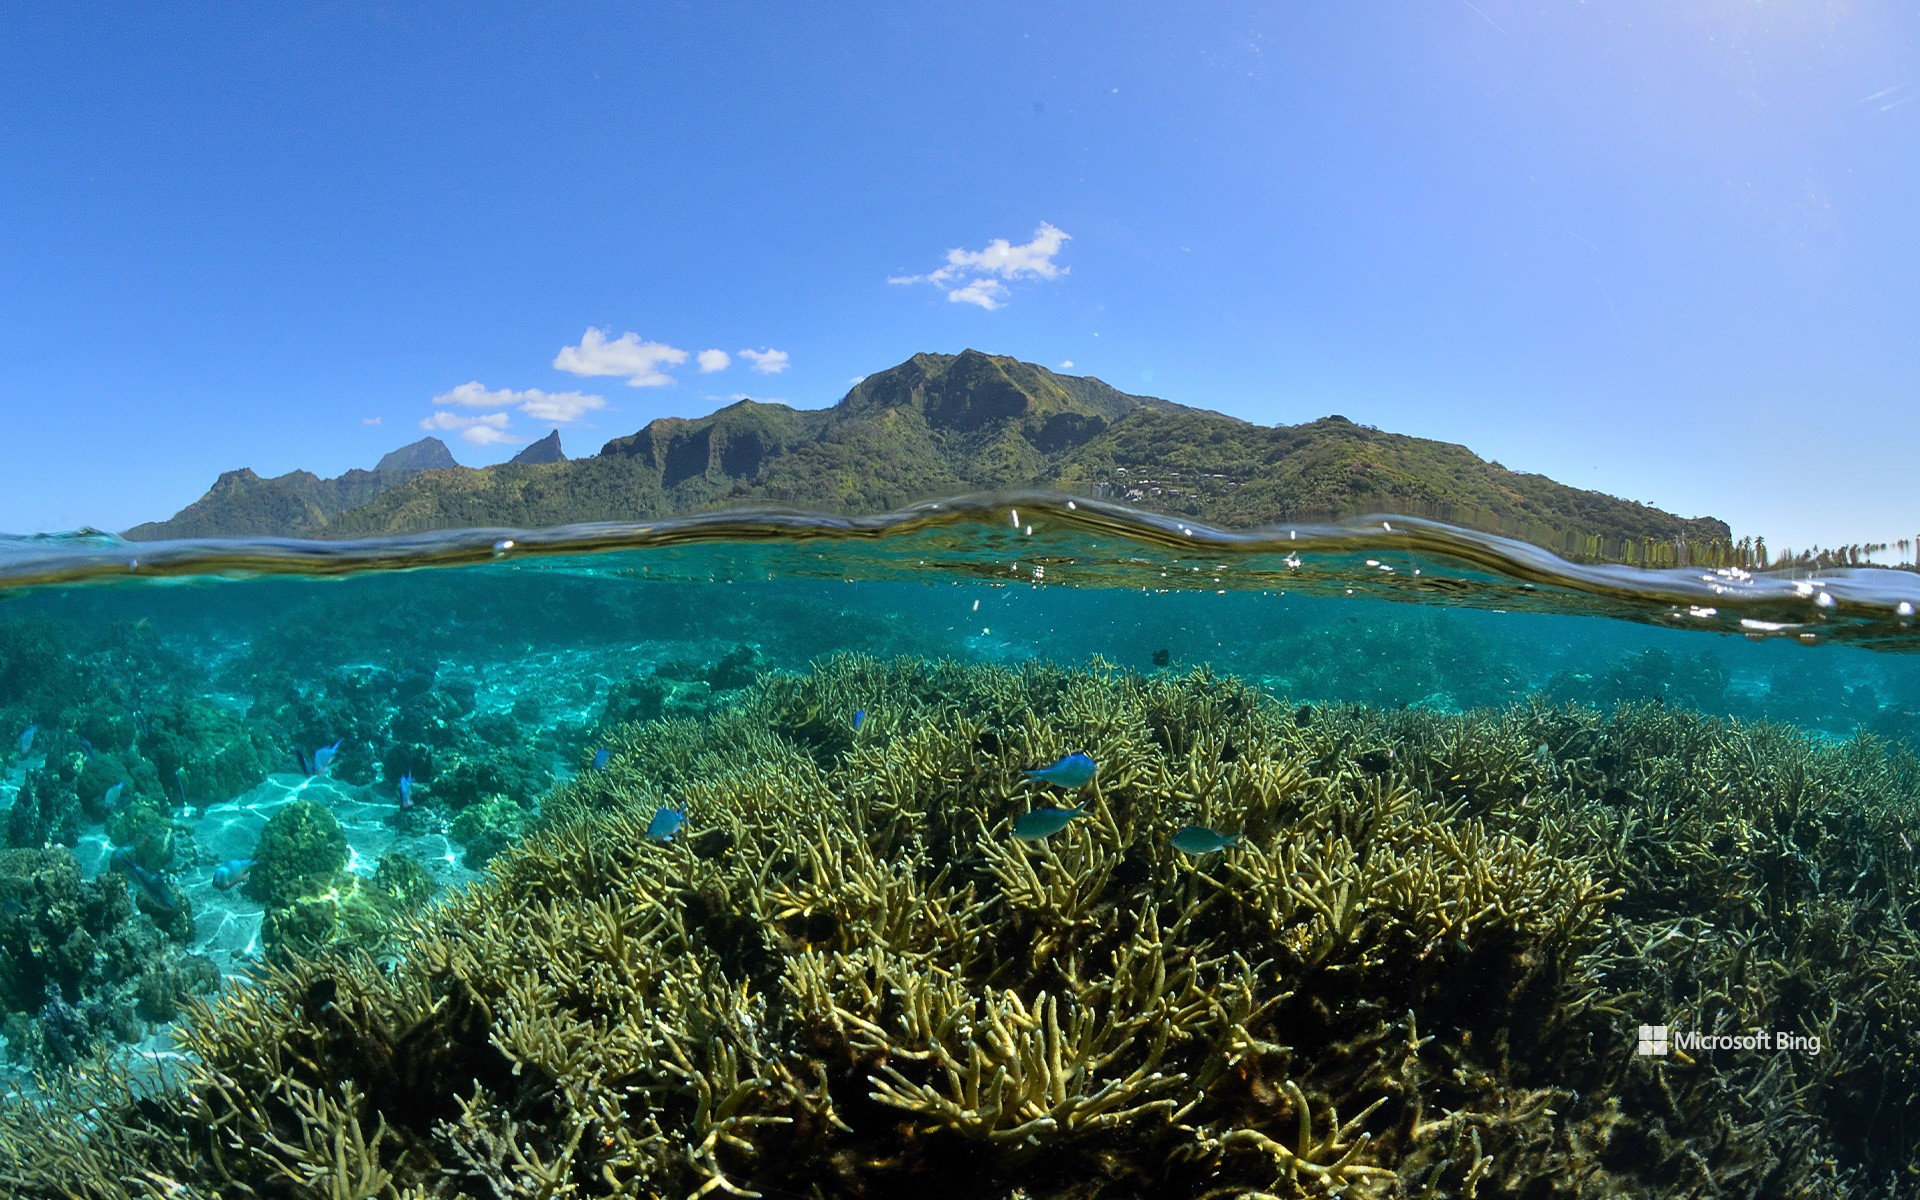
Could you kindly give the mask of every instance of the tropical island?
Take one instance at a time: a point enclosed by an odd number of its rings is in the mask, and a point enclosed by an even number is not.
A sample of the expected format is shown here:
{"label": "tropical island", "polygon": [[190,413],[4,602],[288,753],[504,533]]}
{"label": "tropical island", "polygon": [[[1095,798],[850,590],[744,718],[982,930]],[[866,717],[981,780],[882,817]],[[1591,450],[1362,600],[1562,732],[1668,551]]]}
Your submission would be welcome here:
{"label": "tropical island", "polygon": [[1108,499],[1235,529],[1390,512],[1430,518],[1528,541],[1574,559],[1650,564],[1766,565],[1765,541],[1735,540],[1725,521],[1686,516],[1503,467],[1459,445],[1387,432],[1333,415],[1296,425],[1262,426],[1224,414],[1121,391],[1096,378],[1062,375],[1037,365],[968,349],[957,355],[923,353],[860,381],[830,409],[804,410],[746,399],[699,418],[661,418],[581,459],[564,456],[557,431],[496,467],[462,468],[438,439],[426,438],[387,456],[373,469],[326,480],[302,470],[269,479],[244,469],[224,473],[206,495],[171,518],[127,530],[130,540],[247,536],[343,538],[472,526],[533,528],[596,520],[639,520],[726,508],[776,505],[839,513],[875,513],[958,493],[1033,487]]}

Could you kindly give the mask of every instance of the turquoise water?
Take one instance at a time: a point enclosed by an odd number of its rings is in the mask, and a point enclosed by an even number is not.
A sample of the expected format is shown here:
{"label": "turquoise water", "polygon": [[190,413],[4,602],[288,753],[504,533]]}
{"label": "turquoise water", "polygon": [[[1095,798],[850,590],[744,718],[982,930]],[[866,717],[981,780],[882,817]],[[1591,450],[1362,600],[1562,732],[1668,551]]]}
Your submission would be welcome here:
{"label": "turquoise water", "polygon": [[[954,502],[890,522],[823,521],[775,514],[533,534],[490,531],[346,544],[228,543],[129,545],[98,536],[12,542],[0,559],[0,785],[9,847],[0,876],[0,984],[9,1090],[36,1097],[33,1077],[129,1070],[155,1088],[192,1061],[174,1039],[192,1005],[275,979],[268,967],[357,952],[389,975],[406,976],[411,923],[454,901],[559,810],[689,807],[688,844],[698,846],[712,765],[655,770],[647,747],[701,736],[836,661],[855,675],[924,660],[991,666],[1035,695],[1055,668],[1150,689],[1245,688],[1201,738],[1227,774],[1254,769],[1239,722],[1258,709],[1306,739],[1346,729],[1313,770],[1407,781],[1444,818],[1526,826],[1542,797],[1567,807],[1552,837],[1596,813],[1621,840],[1691,819],[1674,807],[1697,786],[1729,807],[1724,830],[1703,842],[1736,875],[1763,859],[1799,881],[1736,921],[1726,900],[1660,893],[1644,855],[1592,854],[1608,931],[1566,953],[1616,955],[1617,995],[1579,1005],[1589,1040],[1620,1039],[1608,1066],[1537,1064],[1526,1085],[1572,1114],[1608,1093],[1646,1102],[1645,1072],[1680,1059],[1632,1052],[1641,1026],[1705,1022],[1712,1005],[1654,982],[1674,944],[1732,937],[1783,964],[1713,1020],[1733,1030],[1744,1011],[1797,1014],[1811,1037],[1820,997],[1780,1000],[1831,912],[1857,953],[1908,958],[1916,942],[1901,898],[1876,893],[1871,916],[1846,915],[1910,836],[1920,702],[1913,573],[1864,570],[1801,578],[1573,566],[1515,544],[1391,517],[1249,538],[1092,504],[1024,497]],[[1693,1055],[1677,1088],[1740,1090],[1752,1137],[1718,1142],[1672,1117],[1673,1154],[1748,1174],[1752,1195],[1815,1181],[1832,1194],[1910,1194],[1917,1142],[1899,1118],[1915,1045],[1836,1047],[1822,1053]],[[1051,713],[940,711],[927,682],[913,707],[878,690],[795,725],[789,739],[830,770],[917,736],[914,721],[984,721],[974,754],[998,757]],[[1474,1182],[1465,1149],[1418,1158],[1419,1121],[1371,1130],[1374,1175],[1250,1177],[1234,1151],[1181,1185],[1364,1192],[1431,1171],[1441,1193]],[[1878,798],[1857,835],[1879,864],[1833,876],[1835,826],[1764,815],[1793,771]],[[1447,784],[1431,743],[1515,745],[1520,784]],[[1625,1145],[1591,1150],[1614,1190],[1706,1194],[1699,1178],[1632,1179]],[[1011,1159],[975,1194],[1079,1194]],[[1878,1101],[1834,1083],[1845,1055],[1881,1060]],[[328,825],[267,881],[268,840]],[[1275,1091],[1267,1132],[1293,1146],[1299,1103]],[[1649,762],[1687,773],[1682,736],[1699,739],[1699,781],[1667,784]],[[1635,766],[1598,743],[1615,738],[1668,739]],[[723,1176],[658,1167],[663,1195]],[[1760,1164],[1748,1158],[1783,1129],[1804,1148]],[[1234,846],[1213,865],[1167,859],[1232,887]],[[1779,1080],[1779,1112],[1754,1110],[1757,1080]],[[1697,1097],[1673,1107],[1705,1128],[1715,1102]],[[1376,794],[1335,782],[1332,812]],[[1715,739],[1732,737],[1751,761],[1736,771]],[[1888,1005],[1865,985],[1831,1004]],[[1533,1193],[1519,1150],[1498,1165]],[[1418,1029],[1466,1027],[1438,1006]],[[1550,1132],[1565,1144],[1596,1136],[1593,1124]],[[1276,854],[1297,840],[1279,826],[1263,833]],[[979,866],[975,886],[991,891],[1002,867]],[[1271,1038],[1309,1043],[1316,1034],[1297,1024]],[[1366,997],[1327,991],[1325,1005],[1365,1005]],[[1670,712],[1731,720],[1675,726]],[[1892,1029],[1885,1011],[1853,1029]]]}

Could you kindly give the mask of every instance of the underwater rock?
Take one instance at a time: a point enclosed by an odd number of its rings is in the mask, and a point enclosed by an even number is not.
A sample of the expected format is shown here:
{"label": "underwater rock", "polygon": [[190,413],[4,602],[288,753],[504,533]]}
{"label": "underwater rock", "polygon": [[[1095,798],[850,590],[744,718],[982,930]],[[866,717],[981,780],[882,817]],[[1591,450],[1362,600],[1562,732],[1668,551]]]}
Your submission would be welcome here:
{"label": "underwater rock", "polygon": [[211,995],[218,990],[221,980],[219,969],[210,959],[198,954],[190,954],[142,974],[134,985],[135,1012],[143,1020],[158,1025],[173,1020],[190,997]]}
{"label": "underwater rock", "polygon": [[269,961],[286,965],[338,950],[356,950],[377,959],[390,956],[397,948],[400,920],[418,911],[437,892],[437,885],[417,862],[396,852],[382,857],[372,877],[345,876],[323,893],[298,897],[288,904],[269,908],[262,921],[261,939]]}
{"label": "underwater rock", "polygon": [[241,887],[247,896],[273,907],[286,906],[303,897],[335,887],[350,855],[349,841],[332,811],[314,801],[293,800],[273,814],[264,826],[251,856],[255,863]]}
{"label": "underwater rock", "polygon": [[468,731],[481,742],[496,750],[510,750],[521,745],[526,739],[518,719],[508,713],[490,712],[474,716],[468,723]]}
{"label": "underwater rock", "polygon": [[169,816],[143,799],[129,804],[123,800],[106,821],[107,836],[117,845],[124,847],[134,862],[148,871],[162,871],[172,864],[174,857],[174,826]]}
{"label": "underwater rock", "polygon": [[443,691],[431,691],[408,699],[389,719],[387,734],[395,742],[409,742],[442,749],[453,746],[462,738],[461,722],[465,714],[460,704]]}
{"label": "underwater rock", "polygon": [[[54,624],[46,619],[0,620],[0,696],[7,699],[0,711],[7,717],[7,738],[36,719],[35,714],[50,714],[80,703],[84,697],[82,667]],[[0,753],[12,755],[16,748],[10,744],[0,744]]]}
{"label": "underwater rock", "polygon": [[750,686],[756,675],[761,661],[759,649],[751,644],[741,643],[719,660],[705,674],[706,681],[714,691],[735,690]]}
{"label": "underwater rock", "polygon": [[170,804],[222,802],[246,792],[266,778],[283,757],[267,728],[208,701],[190,699],[155,709],[148,714],[148,730],[139,737],[140,752],[153,763],[160,787]]}
{"label": "underwater rock", "polygon": [[168,936],[181,940],[192,930],[188,914],[186,932],[174,927],[182,913],[167,915],[168,930],[136,909],[125,880],[118,873],[83,881],[77,862],[66,849],[0,851],[0,1013],[7,1014],[9,1045],[17,1058],[42,1069],[57,1068],[86,1057],[101,1039],[132,1041],[145,1035],[145,1022],[167,1019],[151,1015],[157,997],[205,993],[218,983],[218,972],[206,960],[184,953]]}
{"label": "underwater rock", "polygon": [[477,702],[477,687],[471,680],[455,679],[441,684],[441,693],[453,702],[456,711],[462,716],[470,715],[474,712]]}
{"label": "underwater rock", "polygon": [[611,688],[602,710],[601,721],[606,726],[652,721],[661,717],[668,690],[666,684],[652,676],[635,676],[620,681]]}
{"label": "underwater rock", "polygon": [[470,870],[480,870],[496,855],[521,836],[527,823],[527,813],[516,803],[506,796],[498,796],[462,810],[449,826],[449,835],[465,849],[464,864]]}
{"label": "underwater rock", "polygon": [[519,805],[529,805],[552,781],[552,772],[543,759],[537,763],[524,747],[508,746],[450,753],[437,757],[431,792],[432,799],[457,810],[495,796],[507,796]]}
{"label": "underwater rock", "polygon": [[54,844],[71,846],[77,842],[84,815],[70,783],[63,783],[56,772],[41,769],[29,773],[17,790],[8,816],[7,839],[10,846],[35,849]]}

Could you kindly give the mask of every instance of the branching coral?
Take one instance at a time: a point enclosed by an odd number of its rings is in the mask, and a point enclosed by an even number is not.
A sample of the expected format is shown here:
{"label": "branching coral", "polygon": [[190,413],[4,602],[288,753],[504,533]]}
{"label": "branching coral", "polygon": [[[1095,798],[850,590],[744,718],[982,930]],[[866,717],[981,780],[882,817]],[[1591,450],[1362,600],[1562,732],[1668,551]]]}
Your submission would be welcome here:
{"label": "branching coral", "polygon": [[[1780,731],[1631,706],[1610,714],[1538,705],[1461,716],[1321,708],[1310,721],[1208,672],[1140,678],[1105,666],[978,668],[846,657],[799,676],[767,675],[704,724],[670,718],[613,732],[608,763],[548,795],[536,833],[496,858],[488,882],[409,921],[391,967],[333,949],[195,1012],[184,1075],[162,1097],[89,1100],[120,1129],[64,1182],[51,1161],[77,1129],[5,1116],[0,1182],[22,1196],[200,1193],[403,1197],[633,1195],[1387,1196],[1837,1194],[1920,1164],[1898,1114],[1920,1099],[1920,945],[1905,915],[1919,909],[1920,769],[1883,745],[1820,748]],[[1633,1054],[1633,1025],[1655,1021],[1717,1031],[1765,1021],[1821,1036],[1820,1059],[1651,1060]],[[1083,820],[1036,844],[1010,838],[1014,817],[1060,798],[1019,773],[1076,749],[1100,762]],[[1182,855],[1168,835],[1196,821],[1242,837],[1215,855]],[[645,836],[655,807],[684,804],[689,824],[672,843]]]}

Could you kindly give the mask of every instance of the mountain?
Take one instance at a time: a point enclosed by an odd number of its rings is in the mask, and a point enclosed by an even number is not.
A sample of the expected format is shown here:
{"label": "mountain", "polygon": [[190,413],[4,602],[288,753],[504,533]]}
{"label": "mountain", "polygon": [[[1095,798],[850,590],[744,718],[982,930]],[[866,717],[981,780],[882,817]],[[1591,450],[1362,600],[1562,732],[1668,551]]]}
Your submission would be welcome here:
{"label": "mountain", "polygon": [[560,436],[558,430],[554,428],[547,436],[527,446],[511,459],[509,463],[521,465],[534,465],[566,461],[566,456],[562,450]]}
{"label": "mountain", "polygon": [[264,479],[248,468],[224,472],[202,498],[167,520],[142,524],[123,533],[128,540],[147,541],[177,538],[261,536],[321,537],[330,520],[429,470],[462,470],[444,443],[429,436],[385,455],[373,470],[353,469],[330,480],[302,470]]}
{"label": "mountain", "polygon": [[1729,529],[1714,518],[1687,518],[1489,463],[1462,446],[1388,433],[1334,415],[1299,425],[1264,426],[1157,398],[1126,394],[1095,378],[1060,375],[1033,364],[967,349],[959,355],[921,354],[861,381],[834,407],[810,411],[745,399],[700,418],[659,418],[634,434],[613,439],[591,458],[565,460],[553,436],[555,461],[508,463],[486,469],[418,473],[306,528],[319,536],[337,537],[475,525],[538,527],[585,520],[636,519],[741,505],[779,504],[840,512],[879,512],[941,495],[1007,487],[1046,487],[1238,527],[1389,511],[1444,520],[1528,539],[1582,557],[1615,557],[1630,543],[1728,541]]}
{"label": "mountain", "polygon": [[[380,474],[397,472],[412,473],[429,470],[458,468],[460,464],[456,462],[445,444],[436,438],[429,436],[387,454],[376,465],[373,473]],[[554,441],[557,448],[557,430]]]}

